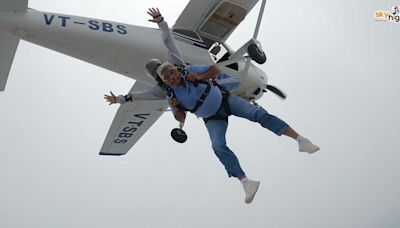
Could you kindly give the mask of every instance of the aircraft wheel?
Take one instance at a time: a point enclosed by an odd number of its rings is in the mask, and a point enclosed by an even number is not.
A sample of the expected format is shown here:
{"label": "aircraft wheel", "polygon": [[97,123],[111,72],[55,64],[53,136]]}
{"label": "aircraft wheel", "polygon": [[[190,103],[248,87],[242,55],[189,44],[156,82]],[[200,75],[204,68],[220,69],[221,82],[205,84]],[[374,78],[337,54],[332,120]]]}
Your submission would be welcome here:
{"label": "aircraft wheel", "polygon": [[179,128],[175,128],[171,131],[171,135],[174,140],[179,143],[183,143],[186,142],[187,138],[186,132]]}
{"label": "aircraft wheel", "polygon": [[265,63],[267,58],[266,57],[265,53],[255,44],[250,44],[248,48],[248,53],[252,60],[253,60],[259,64],[263,64]]}

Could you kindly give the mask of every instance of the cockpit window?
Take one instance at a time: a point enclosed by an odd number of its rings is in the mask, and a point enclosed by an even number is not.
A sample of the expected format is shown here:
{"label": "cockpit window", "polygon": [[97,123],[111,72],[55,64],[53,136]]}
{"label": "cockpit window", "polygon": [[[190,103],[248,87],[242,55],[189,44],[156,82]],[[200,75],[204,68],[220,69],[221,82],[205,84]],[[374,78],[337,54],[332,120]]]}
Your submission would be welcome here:
{"label": "cockpit window", "polygon": [[[215,63],[224,62],[222,61],[228,60],[231,54],[229,50],[222,44],[218,42],[217,42],[212,45],[211,46],[209,50],[210,55]],[[238,64],[236,63],[234,63],[230,65],[225,66],[227,67],[235,70],[238,71]]]}

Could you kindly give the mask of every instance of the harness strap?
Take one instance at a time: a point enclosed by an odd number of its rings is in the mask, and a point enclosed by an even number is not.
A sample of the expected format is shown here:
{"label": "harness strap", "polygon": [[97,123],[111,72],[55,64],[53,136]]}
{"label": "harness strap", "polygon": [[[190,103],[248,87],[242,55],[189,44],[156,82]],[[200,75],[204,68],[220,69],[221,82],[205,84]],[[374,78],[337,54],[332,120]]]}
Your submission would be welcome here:
{"label": "harness strap", "polygon": [[222,107],[224,108],[228,115],[231,115],[232,113],[229,105],[228,98],[230,95],[229,91],[226,90],[219,85],[217,84],[218,88],[219,87],[222,94]]}
{"label": "harness strap", "polygon": [[196,104],[192,110],[189,110],[190,112],[195,113],[200,107],[202,105],[209,94],[211,87],[211,83],[207,83],[206,82],[207,86],[204,92],[198,100]]}
{"label": "harness strap", "polygon": [[[176,106],[179,110],[184,111],[189,111],[193,113],[195,113],[201,106],[204,102],[207,97],[208,96],[211,89],[212,85],[217,86],[219,87],[222,92],[222,88],[219,85],[214,82],[206,81],[194,81],[196,82],[192,82],[197,88],[198,84],[203,84],[207,85],[207,86],[204,92],[198,100],[195,105],[193,109],[189,109],[183,106],[182,104],[178,103]],[[162,81],[162,80],[158,75],[155,80],[159,83],[157,84],[166,91],[167,95],[170,99],[175,98],[176,98],[175,94],[172,89],[172,88]],[[184,69],[184,68],[180,66],[176,66],[178,70],[182,75],[186,76],[189,72]]]}

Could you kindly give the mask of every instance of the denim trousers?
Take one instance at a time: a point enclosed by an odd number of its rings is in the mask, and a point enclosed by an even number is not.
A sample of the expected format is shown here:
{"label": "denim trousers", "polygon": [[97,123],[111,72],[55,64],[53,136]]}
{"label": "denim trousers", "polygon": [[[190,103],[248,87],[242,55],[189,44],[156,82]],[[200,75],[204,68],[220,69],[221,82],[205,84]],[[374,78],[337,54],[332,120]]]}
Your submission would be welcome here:
{"label": "denim trousers", "polygon": [[[255,105],[236,95],[229,95],[228,100],[231,114],[235,116],[242,117],[254,122],[258,122],[261,126],[273,132],[279,136],[286,130],[289,128],[289,125],[279,118],[270,114],[262,107]],[[229,176],[237,177],[246,176],[240,165],[238,159],[234,153],[230,150],[226,144],[226,134],[228,123],[226,120],[218,119],[211,119],[206,122],[207,131],[208,130],[214,152],[224,166]],[[221,105],[220,109],[215,113],[221,116],[229,116],[228,112]]]}

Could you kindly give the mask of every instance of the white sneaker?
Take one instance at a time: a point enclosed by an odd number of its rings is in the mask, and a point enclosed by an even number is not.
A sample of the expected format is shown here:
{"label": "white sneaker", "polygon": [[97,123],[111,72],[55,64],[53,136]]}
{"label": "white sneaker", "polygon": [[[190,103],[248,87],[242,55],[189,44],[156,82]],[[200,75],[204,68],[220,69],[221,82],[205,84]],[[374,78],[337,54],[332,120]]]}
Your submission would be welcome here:
{"label": "white sneaker", "polygon": [[310,154],[317,152],[320,148],[316,145],[313,144],[310,140],[306,139],[303,140],[303,141],[299,143],[299,151],[302,152],[306,152]]}
{"label": "white sneaker", "polygon": [[245,203],[250,204],[253,200],[258,189],[260,183],[259,181],[247,180],[249,181],[245,184],[244,189],[246,195],[245,198]]}

